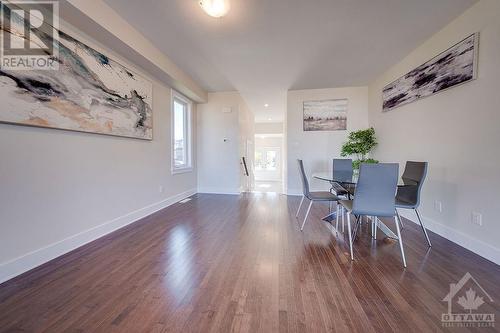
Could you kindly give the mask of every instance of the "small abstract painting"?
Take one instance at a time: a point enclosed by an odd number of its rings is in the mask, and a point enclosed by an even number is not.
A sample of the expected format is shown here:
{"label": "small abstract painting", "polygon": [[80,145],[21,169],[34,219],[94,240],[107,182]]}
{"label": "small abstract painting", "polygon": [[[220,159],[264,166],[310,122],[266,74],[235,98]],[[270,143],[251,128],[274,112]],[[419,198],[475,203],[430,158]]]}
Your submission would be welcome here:
{"label": "small abstract painting", "polygon": [[[152,140],[152,82],[131,71],[96,50],[60,31],[59,36],[57,61],[59,65],[57,70],[41,70],[37,69],[19,70],[0,69],[0,122],[23,125],[96,133]],[[43,43],[50,44],[51,40],[42,39]]]}
{"label": "small abstract painting", "polygon": [[348,99],[329,99],[331,100],[307,101],[303,101],[303,131],[324,131],[347,130],[347,113]]}
{"label": "small abstract painting", "polygon": [[476,69],[479,35],[480,34],[476,33],[466,38],[422,65],[416,68],[397,80],[384,87],[383,92],[383,111],[385,112],[455,86],[472,80],[476,78]]}

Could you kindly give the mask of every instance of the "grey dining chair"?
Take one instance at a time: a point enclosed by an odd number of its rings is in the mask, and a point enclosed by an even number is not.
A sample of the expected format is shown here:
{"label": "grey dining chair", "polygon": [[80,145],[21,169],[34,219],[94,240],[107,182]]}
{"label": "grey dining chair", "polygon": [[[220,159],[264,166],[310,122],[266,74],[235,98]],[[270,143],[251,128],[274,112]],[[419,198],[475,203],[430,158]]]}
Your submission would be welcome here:
{"label": "grey dining chair", "polygon": [[317,201],[320,202],[338,202],[339,198],[331,193],[327,191],[321,191],[311,192],[309,188],[309,183],[303,165],[303,161],[299,159],[298,162],[300,178],[301,178],[303,189],[303,195],[301,200],[296,214],[297,219],[301,208],[303,203],[306,198],[310,201],[306,214],[300,229],[302,231],[304,227],[311,209],[313,202]]}
{"label": "grey dining chair", "polygon": [[[344,180],[349,183],[352,179],[353,173],[352,159],[333,159],[332,164],[332,179],[336,179],[340,182],[332,182],[332,187],[330,191],[336,195],[340,197],[346,197],[350,200],[353,189],[352,185],[343,182],[340,180]],[[337,210],[337,216],[340,213],[342,217],[342,232],[344,232],[345,221],[344,218],[345,214],[344,210],[341,206],[339,212]],[[338,231],[338,217],[335,229]]]}
{"label": "grey dining chair", "polygon": [[[396,197],[396,209],[410,209],[415,211],[416,215],[426,239],[429,247],[432,246],[425,226],[418,210],[420,203],[420,195],[423,183],[427,173],[428,163],[426,162],[407,161],[402,177],[404,185],[398,186]],[[399,219],[401,221],[400,216]]]}
{"label": "grey dining chair", "polygon": [[406,266],[406,262],[400,230],[399,218],[396,212],[395,205],[395,196],[397,188],[399,164],[395,163],[382,163],[378,164],[362,164],[360,168],[359,177],[354,198],[353,200],[342,200],[338,202],[347,210],[347,220],[349,244],[351,260],[353,260],[353,239],[350,214],[360,217],[363,216],[368,216],[372,217],[372,237],[376,234],[377,229],[378,217],[394,217],[401,254],[404,268]]}
{"label": "grey dining chair", "polygon": [[352,159],[333,159],[332,168],[333,175],[333,179],[337,179],[341,181],[338,182],[332,183],[332,191],[338,196],[343,196],[345,195],[350,196],[350,187],[340,180],[344,179],[348,182],[352,180],[353,172]]}

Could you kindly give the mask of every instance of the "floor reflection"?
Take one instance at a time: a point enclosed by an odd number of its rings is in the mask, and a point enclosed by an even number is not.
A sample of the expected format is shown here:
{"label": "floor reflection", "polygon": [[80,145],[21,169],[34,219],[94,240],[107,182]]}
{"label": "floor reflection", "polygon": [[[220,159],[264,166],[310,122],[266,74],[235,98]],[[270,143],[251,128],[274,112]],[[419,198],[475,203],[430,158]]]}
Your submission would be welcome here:
{"label": "floor reflection", "polygon": [[193,287],[196,283],[194,274],[193,273],[193,257],[191,240],[189,234],[189,228],[184,225],[181,225],[174,228],[166,242],[168,247],[168,261],[169,265],[167,267],[166,282],[168,285],[168,291],[178,300],[180,300],[186,296],[186,293],[192,291]]}

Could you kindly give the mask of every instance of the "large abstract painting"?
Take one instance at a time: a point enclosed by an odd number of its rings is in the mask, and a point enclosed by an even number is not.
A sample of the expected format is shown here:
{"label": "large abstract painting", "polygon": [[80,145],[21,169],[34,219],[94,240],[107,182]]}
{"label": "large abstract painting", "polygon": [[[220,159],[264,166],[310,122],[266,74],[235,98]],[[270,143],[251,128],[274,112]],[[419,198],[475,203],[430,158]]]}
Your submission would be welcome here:
{"label": "large abstract painting", "polygon": [[347,107],[348,103],[347,99],[333,99],[329,100],[309,101],[303,101],[303,131],[322,131],[345,130],[347,129]]}
{"label": "large abstract painting", "polygon": [[59,62],[58,70],[0,70],[0,122],[112,135],[152,140],[152,83],[144,78],[83,43],[60,31],[59,36],[57,62]]}
{"label": "large abstract painting", "polygon": [[383,88],[383,111],[387,111],[442,91],[449,88],[472,80],[476,78],[476,67],[479,35],[476,33],[466,38],[442,53]]}

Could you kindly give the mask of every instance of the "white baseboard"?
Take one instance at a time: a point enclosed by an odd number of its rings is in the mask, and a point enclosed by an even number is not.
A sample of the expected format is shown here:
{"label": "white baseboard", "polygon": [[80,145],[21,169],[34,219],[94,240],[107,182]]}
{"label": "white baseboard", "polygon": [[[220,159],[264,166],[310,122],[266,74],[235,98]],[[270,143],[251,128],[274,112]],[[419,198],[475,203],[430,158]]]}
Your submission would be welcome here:
{"label": "white baseboard", "polygon": [[0,264],[0,283],[4,282],[10,279],[34,268],[73,250],[123,227],[139,220],[169,206],[197,193],[196,189],[192,189],[173,196],[161,201],[142,208],[119,217],[92,228],[79,233],[57,242],[36,250],[14,259]]}
{"label": "white baseboard", "polygon": [[198,191],[196,192],[203,194],[215,194],[234,195],[240,195],[241,193],[240,191],[232,189],[220,188],[198,188]]}
{"label": "white baseboard", "polygon": [[[452,228],[428,218],[424,216],[422,216],[423,221],[427,229],[481,256],[499,265],[500,265],[500,249],[468,235],[456,229]],[[401,216],[417,224],[419,224],[415,214],[412,210],[404,210],[399,210]]]}
{"label": "white baseboard", "polygon": [[[0,283],[4,282],[10,279],[45,263],[92,241],[102,237],[112,232],[141,219],[197,193],[225,194],[238,195],[241,193],[234,191],[223,191],[215,189],[192,189],[132,212],[67,238],[4,263],[0,264]],[[469,236],[462,232],[427,218],[423,217],[425,223],[427,228],[437,234],[483,257],[497,264],[500,264],[500,249]],[[412,211],[406,210],[401,210],[400,215],[415,223],[418,223]],[[301,193],[289,193],[286,195],[301,195]]]}

